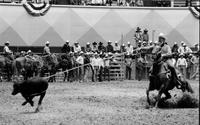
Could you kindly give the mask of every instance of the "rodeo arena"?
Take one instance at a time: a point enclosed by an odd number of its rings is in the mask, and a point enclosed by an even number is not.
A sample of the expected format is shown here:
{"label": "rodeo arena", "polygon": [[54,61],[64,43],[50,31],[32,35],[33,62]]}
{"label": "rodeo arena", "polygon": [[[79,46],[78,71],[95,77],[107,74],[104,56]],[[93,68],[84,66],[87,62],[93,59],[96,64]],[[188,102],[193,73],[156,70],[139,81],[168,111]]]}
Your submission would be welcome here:
{"label": "rodeo arena", "polygon": [[199,125],[199,42],[200,0],[0,0],[0,125]]}

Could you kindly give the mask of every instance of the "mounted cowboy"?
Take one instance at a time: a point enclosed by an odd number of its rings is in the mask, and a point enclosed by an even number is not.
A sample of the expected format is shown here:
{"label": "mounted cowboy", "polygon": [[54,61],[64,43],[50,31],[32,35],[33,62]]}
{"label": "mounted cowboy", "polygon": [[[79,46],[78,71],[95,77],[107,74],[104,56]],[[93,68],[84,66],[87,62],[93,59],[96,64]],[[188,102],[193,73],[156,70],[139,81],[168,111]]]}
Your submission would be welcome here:
{"label": "mounted cowboy", "polygon": [[50,55],[51,54],[49,46],[50,42],[48,41],[46,41],[45,46],[43,52],[44,55]]}
{"label": "mounted cowboy", "polygon": [[[174,75],[171,75],[175,77],[173,78],[178,81],[179,85],[181,84],[181,80],[180,82],[177,76],[176,71],[174,67],[174,61],[172,59],[172,52],[170,46],[167,44],[166,39],[167,39],[165,35],[162,33],[160,33],[158,37],[158,42],[156,46],[155,45],[146,47],[142,47],[140,48],[145,50],[149,49],[147,50],[151,49],[152,51],[152,53],[157,52],[161,53],[161,57],[156,61],[163,61],[167,63],[168,67],[172,73]],[[154,67],[153,66],[150,70],[150,75],[151,73],[152,72]]]}
{"label": "mounted cowboy", "polygon": [[4,45],[5,45],[3,49],[3,52],[5,57],[10,60],[14,60],[13,59],[11,55],[14,53],[9,49],[9,46],[10,42],[8,41],[6,41]]}

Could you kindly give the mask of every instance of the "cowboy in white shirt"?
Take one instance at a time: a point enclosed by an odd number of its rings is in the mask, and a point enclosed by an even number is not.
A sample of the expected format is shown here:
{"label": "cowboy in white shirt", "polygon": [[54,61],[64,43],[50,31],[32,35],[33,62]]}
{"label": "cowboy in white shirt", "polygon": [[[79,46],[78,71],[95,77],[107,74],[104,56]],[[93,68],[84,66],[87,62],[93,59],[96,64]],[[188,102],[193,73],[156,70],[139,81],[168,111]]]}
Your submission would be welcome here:
{"label": "cowboy in white shirt", "polygon": [[45,45],[46,44],[44,48],[44,52],[43,50],[44,55],[48,55],[51,54],[49,46],[50,42],[49,41],[46,41]]}
{"label": "cowboy in white shirt", "polygon": [[184,54],[191,53],[192,53],[192,51],[185,43],[183,46]]}
{"label": "cowboy in white shirt", "polygon": [[186,73],[187,63],[186,59],[182,56],[184,55],[182,54],[179,55],[182,57],[178,58],[177,62],[177,66],[183,75],[185,77],[186,77]]}
{"label": "cowboy in white shirt", "polygon": [[74,52],[76,53],[81,51],[81,46],[77,43],[79,42],[75,42],[74,45]]}
{"label": "cowboy in white shirt", "polygon": [[178,53],[181,53],[179,54],[184,53],[184,49],[183,45],[186,44],[182,41],[181,40],[181,45],[178,49]]}
{"label": "cowboy in white shirt", "polygon": [[126,50],[127,54],[132,54],[133,52],[133,47],[130,43],[129,41],[127,44]]}
{"label": "cowboy in white shirt", "polygon": [[96,53],[95,52],[94,57],[91,58],[91,64],[94,70],[93,79],[92,77],[93,81],[97,81],[97,78],[99,70],[99,58],[98,60],[99,55]]}
{"label": "cowboy in white shirt", "polygon": [[114,48],[114,52],[117,53],[115,52],[120,53],[120,50],[121,46],[117,43],[119,42],[115,41],[115,44],[113,48]]}
{"label": "cowboy in white shirt", "polygon": [[3,51],[5,55],[13,54],[12,53],[12,52],[9,48],[9,43],[11,42],[8,41],[4,43],[6,44],[5,45]]}
{"label": "cowboy in white shirt", "polygon": [[[84,56],[83,58],[84,54],[81,50],[80,53],[76,60],[76,61],[78,64],[78,66],[82,66],[84,63]],[[80,81],[78,82],[82,82],[84,74],[84,67],[80,67],[79,70],[79,76],[80,80],[79,78]]]}

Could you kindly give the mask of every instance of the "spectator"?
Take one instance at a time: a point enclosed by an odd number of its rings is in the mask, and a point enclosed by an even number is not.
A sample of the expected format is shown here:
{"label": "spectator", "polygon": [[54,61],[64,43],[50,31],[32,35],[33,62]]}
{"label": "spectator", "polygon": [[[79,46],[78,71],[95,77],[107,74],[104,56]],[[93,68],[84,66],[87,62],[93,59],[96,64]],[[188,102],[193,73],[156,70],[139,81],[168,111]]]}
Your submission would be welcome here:
{"label": "spectator", "polygon": [[131,80],[132,64],[132,62],[133,62],[131,57],[128,53],[126,58],[125,58],[126,72],[126,79]]}
{"label": "spectator", "polygon": [[47,55],[51,54],[49,46],[50,42],[48,41],[46,41],[45,46],[43,50],[43,54],[46,55]]}
{"label": "spectator", "polygon": [[184,46],[183,48],[184,43],[185,42],[181,41],[181,44],[179,48],[178,47],[178,52],[179,54],[184,53]]}
{"label": "spectator", "polygon": [[65,44],[63,46],[61,50],[62,53],[67,53],[68,54],[71,50],[71,48],[69,44],[69,43],[68,39]]}
{"label": "spectator", "polygon": [[104,61],[102,57],[104,56],[101,54],[100,54],[97,59],[98,61],[99,66],[98,64],[99,68],[99,73],[98,74],[99,82],[102,82],[102,78],[104,66]]}
{"label": "spectator", "polygon": [[99,42],[98,48],[98,52],[101,54],[103,54],[105,51],[105,47],[104,47],[102,42]]}
{"label": "spectator", "polygon": [[80,67],[78,72],[79,72],[78,76],[79,80],[79,82],[83,82],[83,78],[84,74],[82,73],[84,73],[84,69],[83,66],[81,65],[84,65],[84,54],[81,50],[79,54],[79,55],[76,60],[76,61],[78,64],[78,66],[82,66],[83,67]]}
{"label": "spectator", "polygon": [[150,39],[149,44],[150,47],[151,45],[152,47],[153,43]]}
{"label": "spectator", "polygon": [[86,44],[85,52],[86,51],[87,52],[91,52],[92,50],[92,49],[89,42]]}
{"label": "spectator", "polygon": [[97,42],[93,42],[92,52],[94,52],[94,53],[98,51]]}
{"label": "spectator", "polygon": [[136,6],[142,7],[143,6],[144,6],[143,0],[137,0],[136,2]]}
{"label": "spectator", "polygon": [[141,30],[138,26],[137,28],[134,36],[136,44],[136,48],[138,46],[138,42],[142,40],[142,37]]}
{"label": "spectator", "polygon": [[97,59],[99,55],[98,55],[97,51],[91,59],[91,64],[94,70],[93,76],[92,77],[92,81],[96,82],[97,81],[98,71],[99,73],[99,68],[98,59]]}
{"label": "spectator", "polygon": [[106,47],[106,52],[109,53],[109,52],[113,53],[114,51],[113,46],[110,44],[112,43],[109,39],[108,44]]}
{"label": "spectator", "polygon": [[183,44],[183,48],[184,54],[187,54],[192,53],[192,50],[185,44]]}
{"label": "spectator", "polygon": [[114,50],[115,53],[120,53],[120,46],[117,41],[115,41]]}
{"label": "spectator", "polygon": [[149,30],[145,29],[142,35],[142,38],[143,42],[147,42],[147,44],[149,40],[149,36],[148,31]]}
{"label": "spectator", "polygon": [[196,70],[199,66],[199,59],[197,55],[193,55],[192,53],[192,56],[190,60],[191,60],[192,66],[192,70],[191,74],[192,74],[190,78],[193,78],[191,77],[195,74]]}
{"label": "spectator", "polygon": [[132,54],[133,52],[133,47],[130,43],[129,41],[127,44],[126,51],[128,55]]}
{"label": "spectator", "polygon": [[126,49],[125,44],[122,44],[120,50],[122,53],[126,52]]}
{"label": "spectator", "polygon": [[180,57],[177,61],[177,66],[182,74],[183,74],[183,75],[186,79],[186,74],[187,62],[185,58],[184,57],[183,52],[181,55],[180,53]]}
{"label": "spectator", "polygon": [[9,46],[10,42],[9,41],[5,42],[4,46],[5,45],[3,49],[3,53],[6,59],[10,60],[14,60],[14,59],[12,55],[13,54],[11,50],[10,51]]}
{"label": "spectator", "polygon": [[75,42],[74,45],[74,52],[77,53],[81,52],[81,47],[78,42]]}
{"label": "spectator", "polygon": [[138,81],[142,80],[143,76],[144,78],[145,71],[144,67],[145,65],[145,61],[144,56],[142,56],[141,52],[138,59],[137,57],[136,70],[136,76],[138,77],[135,77],[139,80]]}
{"label": "spectator", "polygon": [[175,42],[172,48],[172,53],[178,53],[178,49],[179,47],[176,42]]}
{"label": "spectator", "polygon": [[108,54],[109,53],[106,53],[104,59],[104,80],[105,80],[107,75],[108,79],[106,80],[110,81],[110,58]]}

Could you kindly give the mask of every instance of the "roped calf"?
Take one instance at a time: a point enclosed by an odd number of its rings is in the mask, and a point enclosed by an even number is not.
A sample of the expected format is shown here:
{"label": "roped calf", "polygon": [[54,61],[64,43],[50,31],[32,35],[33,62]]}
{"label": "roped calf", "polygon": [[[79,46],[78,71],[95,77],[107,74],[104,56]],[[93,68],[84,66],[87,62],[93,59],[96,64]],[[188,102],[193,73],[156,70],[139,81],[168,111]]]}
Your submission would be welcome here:
{"label": "roped calf", "polygon": [[30,78],[32,79],[22,81],[20,82],[19,80],[15,81],[14,80],[13,89],[12,95],[17,95],[15,94],[21,93],[21,95],[25,98],[25,102],[22,103],[23,106],[27,104],[28,103],[32,106],[34,106],[34,102],[31,100],[36,96],[40,96],[38,103],[38,105],[35,111],[35,112],[39,112],[42,107],[41,108],[42,101],[46,93],[47,87],[48,89],[48,84],[47,80],[37,77],[33,78]]}

